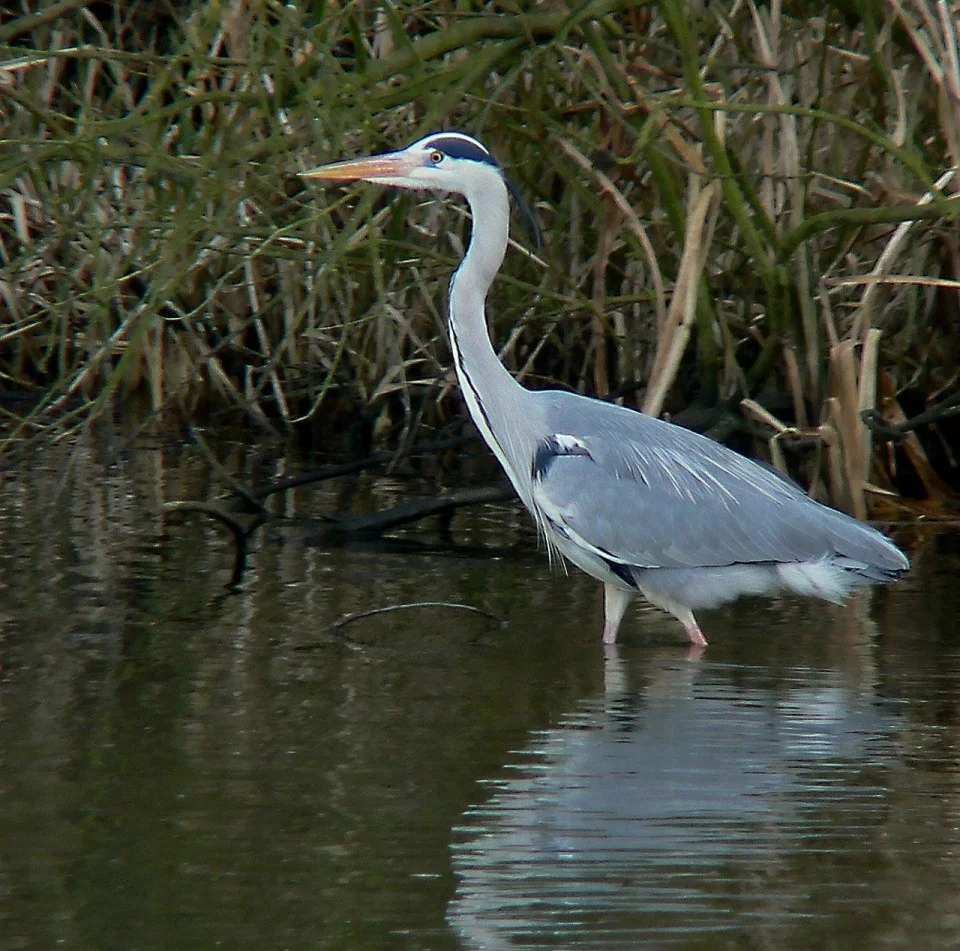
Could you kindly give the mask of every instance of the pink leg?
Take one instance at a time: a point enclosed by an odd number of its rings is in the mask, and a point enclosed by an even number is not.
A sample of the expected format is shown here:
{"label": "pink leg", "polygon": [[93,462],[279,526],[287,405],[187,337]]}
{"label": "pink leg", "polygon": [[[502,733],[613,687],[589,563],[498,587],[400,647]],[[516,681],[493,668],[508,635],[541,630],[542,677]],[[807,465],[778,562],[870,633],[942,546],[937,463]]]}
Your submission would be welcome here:
{"label": "pink leg", "polygon": [[705,647],[708,643],[697,622],[693,619],[691,614],[691,621],[684,624],[685,631],[692,645],[696,647]]}
{"label": "pink leg", "polygon": [[649,590],[641,584],[640,591],[652,604],[674,616],[683,626],[691,645],[691,649],[702,650],[708,643],[699,626],[690,607],[663,595],[655,590]]}

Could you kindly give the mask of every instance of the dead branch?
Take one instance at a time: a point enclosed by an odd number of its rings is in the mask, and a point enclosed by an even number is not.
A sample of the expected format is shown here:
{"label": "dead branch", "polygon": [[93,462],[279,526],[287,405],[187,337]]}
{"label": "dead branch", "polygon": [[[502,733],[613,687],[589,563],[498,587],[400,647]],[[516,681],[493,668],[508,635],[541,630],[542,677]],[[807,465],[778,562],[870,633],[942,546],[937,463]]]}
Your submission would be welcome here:
{"label": "dead branch", "polygon": [[460,490],[444,496],[440,496],[403,503],[392,508],[362,516],[331,517],[316,534],[309,535],[306,542],[315,544],[321,541],[329,541],[344,537],[377,537],[390,530],[435,515],[447,515],[462,507],[483,503],[508,501],[516,497],[514,490],[506,483]]}
{"label": "dead branch", "polygon": [[932,425],[950,417],[960,414],[960,393],[955,393],[916,416],[899,423],[891,423],[880,413],[872,409],[864,410],[861,414],[862,421],[874,434],[879,441],[899,443],[903,441],[909,433],[928,425]]}

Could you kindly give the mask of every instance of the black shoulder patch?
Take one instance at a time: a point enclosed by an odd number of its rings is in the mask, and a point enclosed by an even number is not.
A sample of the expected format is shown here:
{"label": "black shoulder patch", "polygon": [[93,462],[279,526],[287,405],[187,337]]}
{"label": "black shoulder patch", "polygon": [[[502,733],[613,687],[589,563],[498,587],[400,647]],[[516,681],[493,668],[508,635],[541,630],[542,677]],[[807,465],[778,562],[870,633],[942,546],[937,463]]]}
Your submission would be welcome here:
{"label": "black shoulder patch", "polygon": [[619,562],[613,561],[609,559],[603,559],[612,572],[615,574],[630,587],[636,589],[637,583],[629,567]]}
{"label": "black shoulder patch", "polygon": [[535,480],[543,478],[558,455],[551,439],[547,439],[539,444],[533,458],[531,474]]}
{"label": "black shoulder patch", "polygon": [[593,459],[589,451],[583,443],[575,437],[563,434],[559,434],[545,438],[539,443],[532,462],[531,474],[534,479],[542,480],[556,459],[562,456],[582,456]]}
{"label": "black shoulder patch", "polygon": [[424,145],[437,149],[452,158],[467,159],[484,163],[499,169],[499,165],[488,150],[473,138],[462,133],[450,132],[452,133],[440,133],[429,138]]}

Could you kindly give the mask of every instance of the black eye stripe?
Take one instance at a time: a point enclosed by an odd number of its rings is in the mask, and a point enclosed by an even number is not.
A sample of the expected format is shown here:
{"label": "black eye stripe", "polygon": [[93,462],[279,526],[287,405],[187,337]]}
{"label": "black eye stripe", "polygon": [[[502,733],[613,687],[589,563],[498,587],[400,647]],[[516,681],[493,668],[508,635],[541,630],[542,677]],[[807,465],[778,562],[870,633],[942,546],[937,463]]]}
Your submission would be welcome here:
{"label": "black eye stripe", "polygon": [[429,140],[429,148],[434,149],[452,158],[467,159],[480,162],[499,168],[498,164],[487,150],[469,138],[453,135],[445,136],[441,135]]}

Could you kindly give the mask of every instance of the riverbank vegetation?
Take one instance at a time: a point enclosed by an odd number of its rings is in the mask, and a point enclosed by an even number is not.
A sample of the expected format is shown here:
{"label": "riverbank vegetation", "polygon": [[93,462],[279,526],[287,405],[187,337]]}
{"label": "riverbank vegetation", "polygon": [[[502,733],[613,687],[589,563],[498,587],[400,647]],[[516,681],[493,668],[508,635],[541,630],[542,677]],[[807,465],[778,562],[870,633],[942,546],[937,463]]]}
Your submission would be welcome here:
{"label": "riverbank vegetation", "polygon": [[737,444],[759,439],[772,462],[861,517],[880,500],[945,503],[960,484],[955,462],[960,351],[960,56],[956,1],[878,0],[822,4],[728,0],[707,4],[597,0],[523,4],[438,0],[432,2],[107,4],[64,0],[6,13],[0,23],[3,140],[0,155],[0,384],[4,450],[33,445],[107,413],[202,424],[248,421],[264,436],[325,444],[406,446],[462,425],[464,410],[452,376],[443,318],[445,285],[469,234],[462,205],[426,194],[397,197],[373,187],[305,189],[296,173],[321,162],[400,146],[441,127],[464,129],[490,145],[537,213],[544,238],[540,248],[520,228],[491,298],[492,328],[504,360],[526,385],[568,387],[671,417]]}

